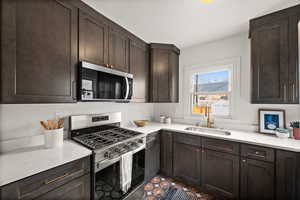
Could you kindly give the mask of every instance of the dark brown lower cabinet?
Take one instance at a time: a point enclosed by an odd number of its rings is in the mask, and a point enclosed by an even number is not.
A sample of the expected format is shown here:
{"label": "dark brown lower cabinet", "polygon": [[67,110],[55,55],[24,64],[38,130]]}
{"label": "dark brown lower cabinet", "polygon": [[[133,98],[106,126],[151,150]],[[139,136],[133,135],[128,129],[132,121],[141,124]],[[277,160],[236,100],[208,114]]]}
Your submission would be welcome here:
{"label": "dark brown lower cabinet", "polygon": [[159,133],[156,133],[154,134],[149,135],[151,136],[147,136],[147,140],[145,160],[145,167],[146,165],[145,174],[145,179],[148,180],[149,180],[153,177],[159,172],[160,168],[160,142]]}
{"label": "dark brown lower cabinet", "polygon": [[238,199],[239,197],[239,157],[234,155],[219,152],[210,150],[202,149],[202,159],[201,163],[202,167],[202,174],[201,172],[202,180],[202,184],[203,190],[214,195],[218,196],[218,199]]}
{"label": "dark brown lower cabinet", "polygon": [[300,198],[299,194],[300,194],[299,188],[300,184],[299,173],[299,156],[297,153],[284,151],[277,151],[276,172],[276,196],[277,200],[297,200]]}
{"label": "dark brown lower cabinet", "polygon": [[0,199],[7,200],[18,200],[41,199],[76,199],[74,200],[80,199],[81,200],[90,199],[90,157],[86,157],[78,160],[73,161],[68,163],[20,180],[1,187],[0,190]]}
{"label": "dark brown lower cabinet", "polygon": [[194,146],[190,144],[182,143],[179,141],[174,141],[174,145],[173,164],[173,176],[177,179],[179,179],[186,183],[190,185],[197,186],[195,187],[200,186],[201,180],[201,164],[200,166],[201,160],[201,151],[200,147]]}
{"label": "dark brown lower cabinet", "polygon": [[180,180],[185,184],[201,188],[201,191],[212,194],[219,200],[225,199],[258,200],[300,200],[300,153],[278,150],[270,148],[252,145],[241,144],[228,141],[210,139],[203,137],[166,131],[162,131],[160,138],[161,157],[160,172],[164,175]]}
{"label": "dark brown lower cabinet", "polygon": [[36,199],[39,200],[51,200],[55,199],[64,200],[71,200],[69,199],[76,200],[90,200],[91,193],[90,186],[90,174],[86,174],[88,175],[83,176],[72,181],[64,185],[41,196]]}
{"label": "dark brown lower cabinet", "polygon": [[259,161],[251,159],[242,158],[241,163],[241,181],[240,186],[241,200],[275,200],[274,189],[274,164],[265,162],[263,161]]}
{"label": "dark brown lower cabinet", "polygon": [[161,133],[160,140],[160,172],[165,175],[171,177],[173,176],[173,137],[171,132],[166,131],[162,131]]}

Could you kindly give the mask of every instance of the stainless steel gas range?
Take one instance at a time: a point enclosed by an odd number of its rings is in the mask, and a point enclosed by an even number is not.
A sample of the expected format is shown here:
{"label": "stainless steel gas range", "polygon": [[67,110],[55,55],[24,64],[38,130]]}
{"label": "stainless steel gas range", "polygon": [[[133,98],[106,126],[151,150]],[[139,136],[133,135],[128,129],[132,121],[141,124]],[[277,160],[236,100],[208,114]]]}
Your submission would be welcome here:
{"label": "stainless steel gas range", "polygon": [[[145,168],[145,154],[146,138],[144,134],[126,129],[120,128],[121,118],[121,113],[117,112],[118,113],[112,113],[93,115],[79,115],[70,117],[71,131],[71,138],[75,141],[93,150],[92,169],[93,173],[92,182],[92,195],[94,199],[122,199],[128,195],[133,190],[144,182]],[[120,160],[123,154],[128,152],[132,152],[132,175],[131,188],[126,193],[122,192],[120,182]]]}

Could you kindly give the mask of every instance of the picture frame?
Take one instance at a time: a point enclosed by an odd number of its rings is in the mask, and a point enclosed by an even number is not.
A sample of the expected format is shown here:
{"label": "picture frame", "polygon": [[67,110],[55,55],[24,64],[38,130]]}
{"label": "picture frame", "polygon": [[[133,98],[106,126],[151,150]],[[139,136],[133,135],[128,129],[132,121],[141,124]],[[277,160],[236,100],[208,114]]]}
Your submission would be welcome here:
{"label": "picture frame", "polygon": [[259,109],[258,113],[259,117],[259,131],[260,133],[271,134],[275,134],[275,130],[278,128],[286,128],[286,121],[285,114],[285,110],[279,109]]}

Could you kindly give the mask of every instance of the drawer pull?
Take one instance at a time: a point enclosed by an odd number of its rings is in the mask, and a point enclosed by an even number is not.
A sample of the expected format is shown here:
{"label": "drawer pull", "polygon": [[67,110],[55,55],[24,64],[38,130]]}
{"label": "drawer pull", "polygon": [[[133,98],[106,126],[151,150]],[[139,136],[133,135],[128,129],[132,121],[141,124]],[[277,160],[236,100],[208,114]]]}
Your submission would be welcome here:
{"label": "drawer pull", "polygon": [[76,174],[83,173],[84,170],[82,169],[75,172],[71,173],[68,173],[68,172],[63,175],[50,180],[46,179],[44,182],[45,185],[47,185],[60,180],[69,176],[75,175]]}
{"label": "drawer pull", "polygon": [[248,156],[258,157],[261,158],[265,159],[265,156],[261,155],[259,155],[259,152],[255,152],[255,154],[249,153],[248,152]]}

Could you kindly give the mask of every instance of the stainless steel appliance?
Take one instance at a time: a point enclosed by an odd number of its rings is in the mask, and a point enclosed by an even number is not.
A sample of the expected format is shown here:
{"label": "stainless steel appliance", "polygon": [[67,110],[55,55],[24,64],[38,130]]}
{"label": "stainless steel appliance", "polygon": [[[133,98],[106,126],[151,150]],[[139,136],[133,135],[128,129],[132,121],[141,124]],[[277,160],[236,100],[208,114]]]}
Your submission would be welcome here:
{"label": "stainless steel appliance", "polygon": [[128,102],[132,99],[133,79],[133,75],[131,74],[94,64],[82,61],[84,62],[80,62],[79,69],[79,89],[78,96],[79,100],[84,101],[109,101],[124,102]]}
{"label": "stainless steel appliance", "polygon": [[[75,141],[93,150],[92,169],[93,174],[92,181],[92,191],[94,199],[122,199],[128,195],[133,190],[144,182],[145,170],[145,153],[146,139],[144,134],[126,129],[120,128],[121,117],[121,113],[107,113],[109,114],[89,115],[79,115],[70,117],[71,131],[71,138]],[[121,191],[120,182],[120,159],[123,154],[130,151],[133,151],[132,176],[132,182],[130,190],[125,194]]]}

